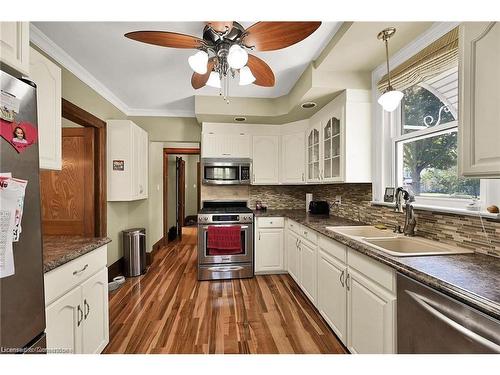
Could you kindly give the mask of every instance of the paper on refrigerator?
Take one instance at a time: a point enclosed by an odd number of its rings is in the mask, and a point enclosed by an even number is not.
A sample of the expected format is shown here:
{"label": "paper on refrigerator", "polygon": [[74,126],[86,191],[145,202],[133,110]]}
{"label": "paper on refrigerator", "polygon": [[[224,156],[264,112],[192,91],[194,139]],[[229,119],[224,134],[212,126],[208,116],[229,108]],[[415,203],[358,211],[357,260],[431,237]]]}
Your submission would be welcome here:
{"label": "paper on refrigerator", "polygon": [[5,177],[0,177],[0,278],[12,275],[15,271],[14,264],[13,247],[12,243],[16,238],[19,239],[25,190],[28,181]]}

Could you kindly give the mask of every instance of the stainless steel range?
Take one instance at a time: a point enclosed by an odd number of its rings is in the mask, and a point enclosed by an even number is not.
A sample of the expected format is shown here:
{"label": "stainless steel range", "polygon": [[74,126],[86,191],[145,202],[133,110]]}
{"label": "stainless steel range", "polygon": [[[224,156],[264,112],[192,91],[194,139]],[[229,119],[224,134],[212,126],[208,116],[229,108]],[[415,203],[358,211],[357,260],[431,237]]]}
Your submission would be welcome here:
{"label": "stainless steel range", "polygon": [[246,205],[245,201],[205,201],[201,210],[198,215],[198,280],[213,280],[254,277],[254,214]]}

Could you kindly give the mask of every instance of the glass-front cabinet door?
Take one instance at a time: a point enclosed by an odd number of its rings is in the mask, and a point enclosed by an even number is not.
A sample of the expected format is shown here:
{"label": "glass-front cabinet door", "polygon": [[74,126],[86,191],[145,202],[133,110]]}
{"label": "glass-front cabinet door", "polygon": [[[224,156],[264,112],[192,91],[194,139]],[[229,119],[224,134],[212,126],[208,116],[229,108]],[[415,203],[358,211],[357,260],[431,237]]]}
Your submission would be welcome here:
{"label": "glass-front cabinet door", "polygon": [[338,180],[340,177],[340,148],[341,143],[340,124],[340,118],[333,116],[323,123],[322,124],[323,143],[322,166],[320,173],[320,180]]}
{"label": "glass-front cabinet door", "polygon": [[313,127],[307,131],[307,181],[319,181],[320,177],[320,131],[318,127]]}

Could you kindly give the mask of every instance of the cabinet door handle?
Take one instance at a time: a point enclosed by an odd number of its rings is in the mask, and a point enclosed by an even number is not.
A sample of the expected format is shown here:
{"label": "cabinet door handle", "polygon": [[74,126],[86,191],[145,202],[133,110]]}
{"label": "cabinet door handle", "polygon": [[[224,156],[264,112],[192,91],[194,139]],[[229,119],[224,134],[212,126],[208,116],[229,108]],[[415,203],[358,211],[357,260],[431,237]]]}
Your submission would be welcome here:
{"label": "cabinet door handle", "polygon": [[90,307],[85,298],[84,300],[84,311],[85,309],[84,315],[84,319],[86,320],[90,312]]}
{"label": "cabinet door handle", "polygon": [[344,282],[345,270],[342,270],[340,277],[340,282],[343,288],[345,286]]}
{"label": "cabinet door handle", "polygon": [[73,271],[73,274],[74,276],[79,274],[83,272],[88,268],[88,264],[85,264],[85,265],[82,269]]}
{"label": "cabinet door handle", "polygon": [[304,181],[304,173],[302,173],[302,181]]}
{"label": "cabinet door handle", "polygon": [[261,234],[259,231],[259,235],[258,239],[260,242],[261,238]]}
{"label": "cabinet door handle", "polygon": [[347,272],[345,283],[347,290],[350,290],[350,284],[349,282],[350,278],[350,274],[348,273]]}
{"label": "cabinet door handle", "polygon": [[78,316],[77,327],[79,327],[83,319],[83,312],[80,306],[81,305],[78,305],[77,310]]}

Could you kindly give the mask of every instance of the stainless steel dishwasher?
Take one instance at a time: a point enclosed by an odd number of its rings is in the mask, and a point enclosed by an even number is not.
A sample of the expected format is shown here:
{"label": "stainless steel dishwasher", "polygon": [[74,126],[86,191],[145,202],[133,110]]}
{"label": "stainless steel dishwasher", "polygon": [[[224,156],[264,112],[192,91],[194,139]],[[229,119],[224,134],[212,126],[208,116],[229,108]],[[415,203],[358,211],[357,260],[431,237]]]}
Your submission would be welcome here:
{"label": "stainless steel dishwasher", "polygon": [[428,354],[434,353],[439,354],[464,353],[476,354],[483,353],[500,353],[500,321],[493,318],[471,307],[445,295],[399,273],[397,273],[397,301],[398,305],[397,318],[397,327],[398,353],[407,354],[415,353]]}

